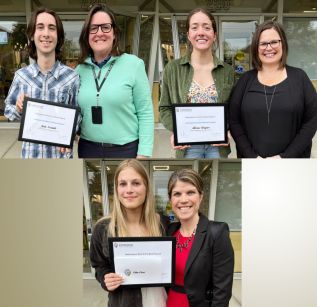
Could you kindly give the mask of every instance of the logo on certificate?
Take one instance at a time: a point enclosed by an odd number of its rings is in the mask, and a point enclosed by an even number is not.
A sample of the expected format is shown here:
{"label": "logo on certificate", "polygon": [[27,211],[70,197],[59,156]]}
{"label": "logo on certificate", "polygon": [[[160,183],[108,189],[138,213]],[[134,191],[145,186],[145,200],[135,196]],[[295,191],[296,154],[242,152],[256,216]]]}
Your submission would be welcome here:
{"label": "logo on certificate", "polygon": [[118,243],[115,242],[114,245],[115,249],[116,248],[118,247]]}
{"label": "logo on certificate", "polygon": [[130,269],[125,269],[124,272],[126,276],[130,276],[131,274],[131,273]]}

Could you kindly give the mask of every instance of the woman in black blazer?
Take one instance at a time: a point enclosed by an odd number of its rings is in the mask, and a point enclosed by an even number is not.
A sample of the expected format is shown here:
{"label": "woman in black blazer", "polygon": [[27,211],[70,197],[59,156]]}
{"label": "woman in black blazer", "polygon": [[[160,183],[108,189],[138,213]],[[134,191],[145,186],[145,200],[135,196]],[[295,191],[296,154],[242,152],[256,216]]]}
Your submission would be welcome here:
{"label": "woman in black blazer", "polygon": [[234,264],[234,255],[233,250],[229,236],[229,229],[226,223],[209,221],[203,214],[199,213],[199,207],[203,197],[203,183],[201,177],[194,170],[186,169],[182,169],[174,172],[171,176],[168,185],[168,191],[173,210],[180,222],[170,224],[166,234],[176,236],[176,267],[175,284],[169,291],[167,302],[167,307],[177,306],[180,307],[228,307],[231,296],[232,288]]}

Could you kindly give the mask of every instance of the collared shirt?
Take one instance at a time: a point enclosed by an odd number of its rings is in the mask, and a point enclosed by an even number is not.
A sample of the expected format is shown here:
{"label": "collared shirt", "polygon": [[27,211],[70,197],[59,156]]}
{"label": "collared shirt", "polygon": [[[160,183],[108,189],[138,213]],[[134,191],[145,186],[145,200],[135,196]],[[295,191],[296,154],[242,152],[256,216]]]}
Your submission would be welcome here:
{"label": "collared shirt", "polygon": [[107,56],[104,60],[99,63],[95,60],[93,56],[91,56],[91,61],[100,68],[101,68],[110,60],[111,56],[110,54],[109,56]]}
{"label": "collared shirt", "polygon": [[[66,66],[57,60],[53,67],[45,74],[42,73],[37,63],[34,63],[26,67],[20,69],[16,72],[7,97],[5,101],[5,110],[4,114],[9,120],[13,121],[20,120],[21,115],[16,108],[16,102],[19,96],[23,93],[28,97],[56,102],[74,106],[77,106],[77,98],[79,86],[79,76],[74,70]],[[72,153],[68,153],[62,154],[57,147],[27,142],[23,142],[21,154],[22,158],[72,158]]]}

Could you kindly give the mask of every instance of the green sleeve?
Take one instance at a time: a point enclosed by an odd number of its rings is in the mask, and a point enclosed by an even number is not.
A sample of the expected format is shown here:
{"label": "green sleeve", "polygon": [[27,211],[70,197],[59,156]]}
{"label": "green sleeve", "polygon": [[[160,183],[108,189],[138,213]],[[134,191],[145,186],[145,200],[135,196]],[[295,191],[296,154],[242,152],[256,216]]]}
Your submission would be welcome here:
{"label": "green sleeve", "polygon": [[136,112],[138,118],[139,128],[139,145],[137,154],[146,156],[151,158],[153,149],[154,137],[154,120],[153,107],[149,83],[145,70],[144,62],[140,60],[136,65],[135,74],[135,80],[133,90],[133,102],[135,106]]}

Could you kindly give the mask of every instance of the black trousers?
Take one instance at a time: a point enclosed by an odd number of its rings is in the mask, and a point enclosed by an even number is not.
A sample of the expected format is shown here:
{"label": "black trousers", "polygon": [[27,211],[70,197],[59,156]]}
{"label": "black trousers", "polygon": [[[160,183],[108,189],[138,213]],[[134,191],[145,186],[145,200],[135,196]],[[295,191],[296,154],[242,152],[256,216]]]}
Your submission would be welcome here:
{"label": "black trousers", "polygon": [[137,154],[138,146],[138,140],[122,145],[118,145],[105,143],[99,143],[90,141],[80,138],[78,145],[78,157],[81,158],[136,158]]}

